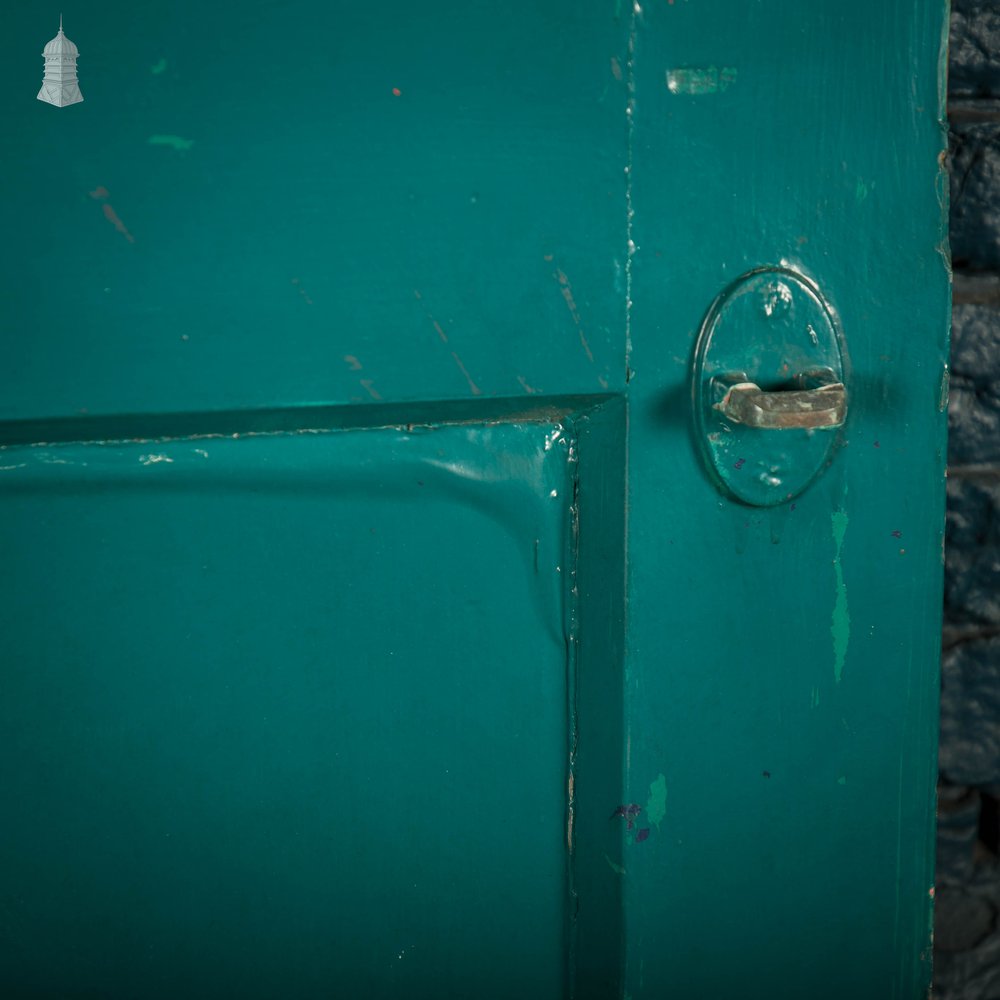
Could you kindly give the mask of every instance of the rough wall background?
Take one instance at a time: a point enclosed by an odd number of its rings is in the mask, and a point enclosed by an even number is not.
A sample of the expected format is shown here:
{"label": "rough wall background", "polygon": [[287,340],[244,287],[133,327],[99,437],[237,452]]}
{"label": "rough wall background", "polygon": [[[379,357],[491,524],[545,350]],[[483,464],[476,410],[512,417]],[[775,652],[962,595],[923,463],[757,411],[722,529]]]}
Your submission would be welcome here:
{"label": "rough wall background", "polygon": [[996,0],[953,0],[949,77],[949,115],[951,122],[951,243],[955,279],[949,417],[950,430],[940,759],[934,993],[941,1000],[1000,1000],[1000,628],[1000,2]]}

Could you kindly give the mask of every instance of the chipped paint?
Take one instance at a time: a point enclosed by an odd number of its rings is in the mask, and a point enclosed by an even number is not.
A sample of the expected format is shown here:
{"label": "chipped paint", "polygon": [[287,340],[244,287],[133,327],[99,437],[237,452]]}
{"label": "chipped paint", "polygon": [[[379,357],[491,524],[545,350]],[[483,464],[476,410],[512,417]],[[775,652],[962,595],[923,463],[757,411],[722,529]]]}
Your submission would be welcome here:
{"label": "chipped paint", "polygon": [[566,831],[567,849],[570,854],[573,854],[574,844],[575,800],[575,775],[572,766],[568,774],[567,789],[567,819]]}
{"label": "chipped paint", "polygon": [[649,822],[655,826],[659,832],[661,823],[666,813],[667,788],[665,775],[661,773],[650,785],[649,796],[646,807],[646,815]]}
{"label": "chipped paint", "polygon": [[842,548],[848,525],[849,518],[845,510],[841,509],[832,514],[832,534],[836,546],[834,564],[836,583],[836,598],[832,614],[831,631],[833,642],[835,679],[839,683],[841,679],[850,637],[850,618],[846,587],[841,561]]}
{"label": "chipped paint", "polygon": [[173,458],[161,453],[159,454],[147,454],[138,456],[142,465],[147,466],[160,463],[173,463]]}
{"label": "chipped paint", "polygon": [[159,134],[148,137],[147,144],[156,145],[163,145],[170,146],[176,150],[184,152],[189,151],[195,140],[190,140],[174,135],[162,135]]}
{"label": "chipped paint", "polygon": [[626,819],[626,828],[629,832],[633,829],[635,818],[642,811],[642,807],[636,803],[619,805],[612,814],[610,818],[613,819],[620,817]]}
{"label": "chipped paint", "polygon": [[666,83],[669,91],[673,94],[679,94],[699,96],[724,92],[737,80],[737,69],[733,67],[720,67],[711,66],[703,68],[689,67],[671,69],[666,71]]}

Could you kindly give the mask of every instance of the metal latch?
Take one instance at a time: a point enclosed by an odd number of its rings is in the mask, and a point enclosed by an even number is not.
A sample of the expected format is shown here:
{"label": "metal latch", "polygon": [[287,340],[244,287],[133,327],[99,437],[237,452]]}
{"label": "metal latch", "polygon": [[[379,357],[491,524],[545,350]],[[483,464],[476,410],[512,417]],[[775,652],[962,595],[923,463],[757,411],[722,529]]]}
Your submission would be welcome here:
{"label": "metal latch", "polygon": [[732,497],[756,506],[768,506],[787,501],[803,491],[830,460],[837,434],[848,416],[848,391],[845,383],[842,339],[831,309],[811,280],[787,268],[761,268],[742,276],[716,299],[702,324],[692,372],[695,427],[707,465],[717,483]]}

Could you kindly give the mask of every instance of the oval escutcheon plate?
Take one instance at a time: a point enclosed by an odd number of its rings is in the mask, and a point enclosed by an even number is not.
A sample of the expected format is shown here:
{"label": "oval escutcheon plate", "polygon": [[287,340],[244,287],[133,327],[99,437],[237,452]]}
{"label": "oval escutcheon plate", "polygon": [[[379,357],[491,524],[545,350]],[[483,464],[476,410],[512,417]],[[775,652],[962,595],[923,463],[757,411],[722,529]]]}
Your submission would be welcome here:
{"label": "oval escutcheon plate", "polygon": [[832,311],[817,288],[807,277],[785,267],[766,267],[746,273],[729,286],[712,304],[702,325],[693,362],[694,425],[701,452],[716,482],[730,497],[754,506],[771,506],[790,500],[803,491],[829,462],[847,409],[842,341]]}

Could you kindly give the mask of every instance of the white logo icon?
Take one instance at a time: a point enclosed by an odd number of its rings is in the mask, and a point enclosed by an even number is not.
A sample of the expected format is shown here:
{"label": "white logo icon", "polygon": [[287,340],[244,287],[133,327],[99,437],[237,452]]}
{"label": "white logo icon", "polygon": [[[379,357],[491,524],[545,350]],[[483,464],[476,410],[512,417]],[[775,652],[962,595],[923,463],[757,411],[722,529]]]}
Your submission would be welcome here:
{"label": "white logo icon", "polygon": [[42,53],[45,63],[43,82],[36,99],[61,107],[81,102],[83,98],[78,85],[76,63],[79,53],[76,45],[64,35],[61,14],[58,35],[46,44]]}

